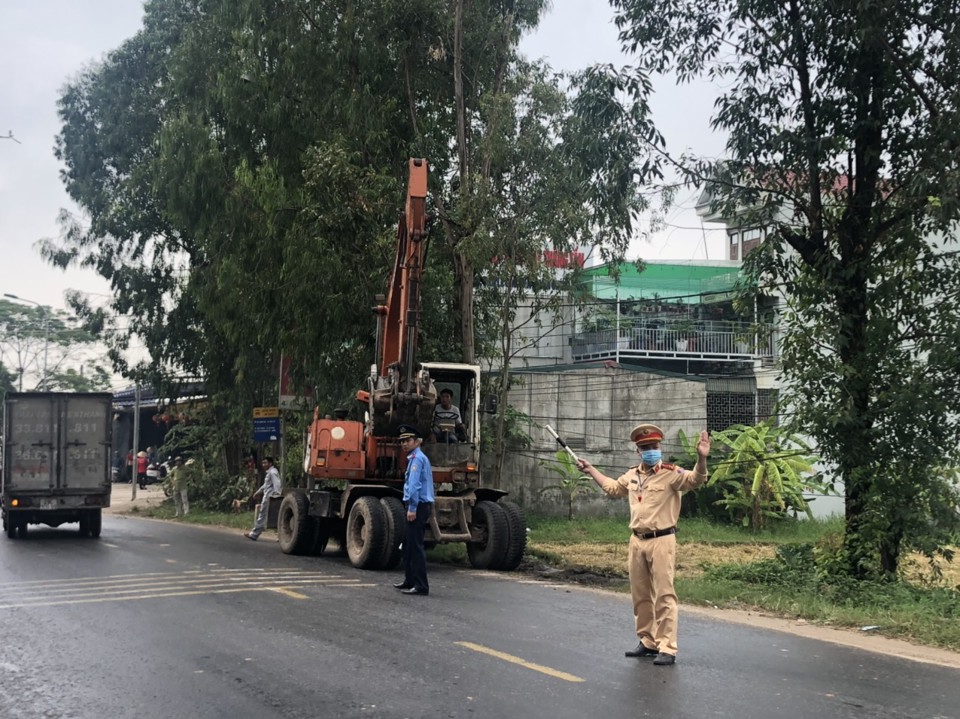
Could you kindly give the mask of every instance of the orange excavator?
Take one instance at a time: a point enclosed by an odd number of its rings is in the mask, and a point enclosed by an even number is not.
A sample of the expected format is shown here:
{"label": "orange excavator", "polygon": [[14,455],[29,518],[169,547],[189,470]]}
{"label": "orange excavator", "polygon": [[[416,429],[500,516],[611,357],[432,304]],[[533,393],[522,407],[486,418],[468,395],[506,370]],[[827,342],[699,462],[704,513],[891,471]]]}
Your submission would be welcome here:
{"label": "orange excavator", "polygon": [[[394,569],[399,565],[406,517],[401,495],[407,459],[395,435],[400,424],[415,425],[425,439],[422,448],[432,463],[436,499],[426,534],[427,546],[453,542],[466,543],[469,561],[476,568],[514,570],[521,562],[527,541],[523,511],[503,491],[482,486],[479,464],[480,440],[480,368],[476,365],[417,361],[417,349],[422,279],[428,241],[428,167],[425,159],[410,159],[405,208],[398,225],[396,255],[386,296],[379,296],[373,309],[377,324],[376,363],[371,366],[366,388],[356,392],[364,419],[348,419],[349,411],[339,410],[333,418],[321,417],[316,409],[306,439],[303,482],[284,491],[276,520],[281,550],[289,554],[323,554],[330,538],[336,541],[357,568]],[[449,395],[449,408],[435,416],[440,394]],[[461,422],[447,425],[454,406]]]}

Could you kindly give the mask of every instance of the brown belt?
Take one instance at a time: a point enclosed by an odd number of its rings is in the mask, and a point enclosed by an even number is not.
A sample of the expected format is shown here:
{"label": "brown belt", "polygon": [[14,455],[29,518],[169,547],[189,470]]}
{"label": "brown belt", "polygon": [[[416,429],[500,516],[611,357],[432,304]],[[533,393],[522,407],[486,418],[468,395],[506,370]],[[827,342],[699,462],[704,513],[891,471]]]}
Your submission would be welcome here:
{"label": "brown belt", "polygon": [[636,537],[642,540],[646,540],[669,535],[676,534],[678,530],[676,527],[671,527],[665,529],[657,530],[650,532],[642,533],[635,530],[633,532]]}

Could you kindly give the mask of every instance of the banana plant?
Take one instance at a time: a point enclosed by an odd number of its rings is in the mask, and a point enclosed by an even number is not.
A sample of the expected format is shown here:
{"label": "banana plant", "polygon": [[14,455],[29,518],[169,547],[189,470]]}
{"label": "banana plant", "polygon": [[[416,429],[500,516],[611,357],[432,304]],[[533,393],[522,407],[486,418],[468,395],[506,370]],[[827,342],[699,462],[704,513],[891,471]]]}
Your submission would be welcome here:
{"label": "banana plant", "polygon": [[707,484],[719,487],[724,495],[718,502],[746,527],[759,532],[765,527],[768,519],[784,517],[788,512],[802,512],[812,518],[812,513],[804,492],[825,491],[826,487],[814,470],[815,456],[810,448],[801,438],[768,420],[753,426],[735,425],[711,435],[714,442],[725,448],[722,460],[715,466]]}
{"label": "banana plant", "polygon": [[560,476],[559,483],[542,487],[539,491],[540,494],[551,492],[559,492],[562,496],[566,505],[568,520],[572,520],[574,504],[577,495],[590,493],[594,485],[593,479],[581,471],[566,451],[556,451],[556,460],[540,462],[541,466],[553,473]]}

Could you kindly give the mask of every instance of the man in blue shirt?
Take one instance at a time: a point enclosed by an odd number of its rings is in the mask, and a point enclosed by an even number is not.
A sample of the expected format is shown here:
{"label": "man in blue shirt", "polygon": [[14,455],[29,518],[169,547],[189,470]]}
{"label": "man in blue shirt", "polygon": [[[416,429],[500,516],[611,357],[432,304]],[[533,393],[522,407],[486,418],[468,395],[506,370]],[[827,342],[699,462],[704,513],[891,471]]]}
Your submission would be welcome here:
{"label": "man in blue shirt", "polygon": [[429,595],[424,542],[425,529],[433,510],[434,498],[434,490],[432,468],[429,460],[421,449],[422,437],[416,428],[408,425],[403,425],[398,428],[398,435],[402,449],[407,453],[407,464],[405,477],[403,501],[406,509],[406,529],[403,547],[405,579],[393,585],[406,595]]}

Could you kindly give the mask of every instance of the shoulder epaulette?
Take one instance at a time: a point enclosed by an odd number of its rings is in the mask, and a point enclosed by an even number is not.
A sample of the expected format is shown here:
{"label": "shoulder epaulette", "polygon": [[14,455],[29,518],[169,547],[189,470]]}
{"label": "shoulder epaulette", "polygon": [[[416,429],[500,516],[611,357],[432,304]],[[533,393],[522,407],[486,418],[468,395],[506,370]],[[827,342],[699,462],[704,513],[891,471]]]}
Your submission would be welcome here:
{"label": "shoulder epaulette", "polygon": [[667,463],[661,463],[661,467],[664,469],[672,470],[679,469],[676,465]]}

